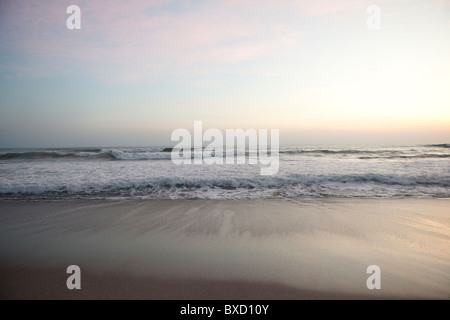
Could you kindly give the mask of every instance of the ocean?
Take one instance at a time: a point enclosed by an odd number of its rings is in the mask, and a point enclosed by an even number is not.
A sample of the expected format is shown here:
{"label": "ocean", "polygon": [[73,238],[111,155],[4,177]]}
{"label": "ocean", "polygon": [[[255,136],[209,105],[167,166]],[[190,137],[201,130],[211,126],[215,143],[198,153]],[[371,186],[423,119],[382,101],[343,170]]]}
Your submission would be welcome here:
{"label": "ocean", "polygon": [[278,173],[269,177],[260,175],[260,165],[240,164],[209,165],[205,164],[175,165],[171,160],[171,148],[163,147],[72,148],[38,149],[0,149],[0,198],[7,199],[217,199],[258,199],[313,198],[333,197],[340,198],[450,198],[450,144],[433,145],[376,146],[358,145],[347,146],[301,145],[280,146]]}

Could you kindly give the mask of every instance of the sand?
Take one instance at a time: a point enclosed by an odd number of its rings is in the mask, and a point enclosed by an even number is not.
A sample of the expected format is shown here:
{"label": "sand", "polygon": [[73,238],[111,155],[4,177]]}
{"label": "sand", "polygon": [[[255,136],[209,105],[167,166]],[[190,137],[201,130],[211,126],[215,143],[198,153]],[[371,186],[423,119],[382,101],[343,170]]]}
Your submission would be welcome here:
{"label": "sand", "polygon": [[[0,298],[5,299],[450,299],[450,199],[305,199],[301,200],[254,200],[240,201],[186,200],[130,200],[0,201]],[[66,286],[66,267],[77,264],[81,269],[81,290],[68,290]],[[378,265],[381,270],[381,290],[368,290],[366,268],[371,265]]]}

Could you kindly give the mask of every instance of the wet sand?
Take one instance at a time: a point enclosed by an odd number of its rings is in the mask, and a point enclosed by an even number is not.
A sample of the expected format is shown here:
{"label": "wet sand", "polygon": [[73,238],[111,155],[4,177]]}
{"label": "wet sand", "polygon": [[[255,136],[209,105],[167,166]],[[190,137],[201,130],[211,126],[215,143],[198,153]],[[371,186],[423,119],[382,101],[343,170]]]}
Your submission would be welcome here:
{"label": "wet sand", "polygon": [[[147,200],[117,201],[98,200],[44,201],[0,201],[0,298],[5,299],[415,299],[450,299],[450,230],[449,199],[396,199],[390,200],[346,199],[332,200],[306,199],[302,200],[215,201],[211,200]],[[81,290],[68,290],[66,286],[66,267],[77,264],[81,269]],[[378,265],[381,269],[381,290],[369,290],[365,283],[370,275],[365,272],[369,265]]]}

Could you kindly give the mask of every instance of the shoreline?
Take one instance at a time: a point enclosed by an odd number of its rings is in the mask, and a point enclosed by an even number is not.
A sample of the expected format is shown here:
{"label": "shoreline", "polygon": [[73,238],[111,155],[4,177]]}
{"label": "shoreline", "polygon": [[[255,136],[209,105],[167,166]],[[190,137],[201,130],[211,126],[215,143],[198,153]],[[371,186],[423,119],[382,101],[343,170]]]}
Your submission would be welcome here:
{"label": "shoreline", "polygon": [[[1,274],[0,298],[7,299],[287,299],[450,299],[450,228],[447,199],[334,199],[285,200],[58,200],[0,200],[0,270]],[[73,264],[80,265],[82,277],[82,289],[70,291],[65,287],[66,267]],[[373,263],[381,267],[381,290],[368,290],[366,268]]]}

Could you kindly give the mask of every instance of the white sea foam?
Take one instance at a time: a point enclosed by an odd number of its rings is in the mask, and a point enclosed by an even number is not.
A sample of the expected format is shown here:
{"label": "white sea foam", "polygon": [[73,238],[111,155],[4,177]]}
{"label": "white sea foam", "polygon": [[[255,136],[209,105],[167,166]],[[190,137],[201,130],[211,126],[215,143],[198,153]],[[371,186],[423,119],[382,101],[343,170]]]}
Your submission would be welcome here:
{"label": "white sea foam", "polygon": [[[0,150],[0,197],[15,198],[62,198],[66,197],[109,198],[113,197],[171,199],[242,199],[304,197],[450,197],[450,150],[440,145],[430,146],[375,147],[357,146],[346,147],[330,146],[289,146],[280,149],[280,170],[275,176],[260,176],[258,165],[197,165],[175,166],[170,160],[170,148],[119,148],[40,150]],[[233,153],[232,149],[223,153]]]}

